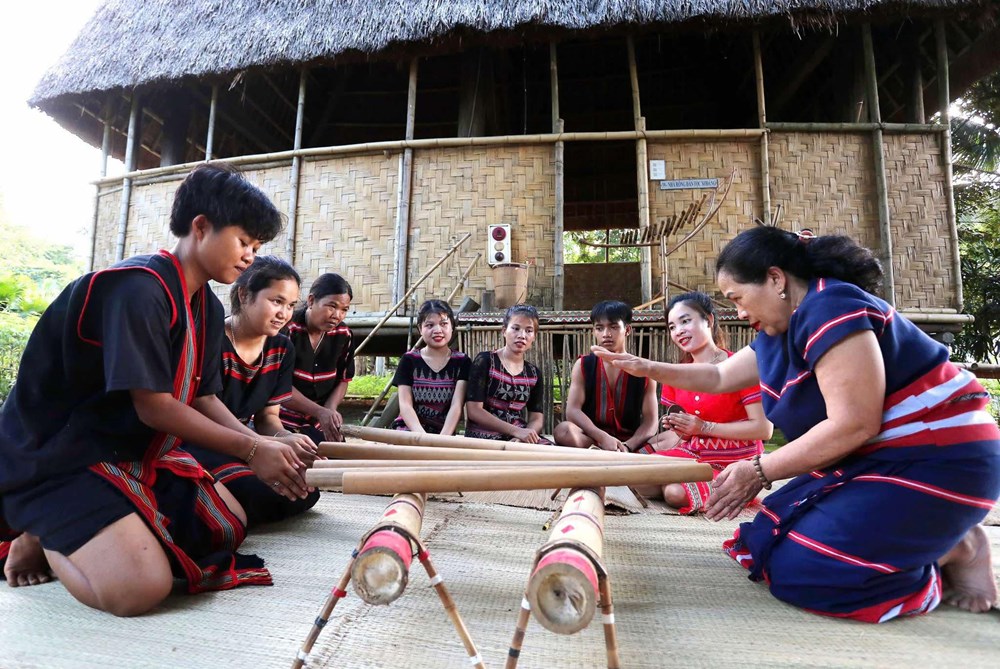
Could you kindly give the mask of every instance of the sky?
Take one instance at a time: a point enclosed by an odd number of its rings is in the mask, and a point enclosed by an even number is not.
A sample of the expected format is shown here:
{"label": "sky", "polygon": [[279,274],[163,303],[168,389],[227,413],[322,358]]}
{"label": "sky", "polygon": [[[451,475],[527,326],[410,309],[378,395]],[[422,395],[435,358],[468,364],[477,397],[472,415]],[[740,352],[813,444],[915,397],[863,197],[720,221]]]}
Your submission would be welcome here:
{"label": "sky", "polygon": [[[28,106],[27,101],[44,72],[56,62],[103,0],[32,0],[28,2],[4,2],[0,7],[0,104],[0,196],[9,219],[48,241],[72,246],[81,260],[86,261],[89,254],[95,188],[91,183],[100,176],[100,151],[64,129],[48,116]],[[115,160],[109,164],[109,174],[121,173],[122,165]]]}

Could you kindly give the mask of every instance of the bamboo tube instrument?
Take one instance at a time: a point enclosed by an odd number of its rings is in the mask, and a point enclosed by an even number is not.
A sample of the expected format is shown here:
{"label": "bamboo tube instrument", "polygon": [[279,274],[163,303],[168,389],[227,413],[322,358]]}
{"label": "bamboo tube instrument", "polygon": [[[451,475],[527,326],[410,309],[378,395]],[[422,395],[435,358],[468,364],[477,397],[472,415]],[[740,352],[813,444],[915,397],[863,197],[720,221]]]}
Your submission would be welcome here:
{"label": "bamboo tube instrument", "polygon": [[311,469],[306,471],[306,484],[316,487],[335,487],[342,484],[344,494],[386,494],[406,492],[458,492],[523,490],[623,485],[662,485],[675,482],[711,481],[712,469],[708,464],[692,462],[669,462],[662,464],[617,464],[605,466],[542,466],[528,469],[520,468],[483,468],[472,470],[414,471],[381,472],[360,470],[337,472],[331,470]]}
{"label": "bamboo tube instrument", "polygon": [[[559,518],[554,524],[546,546],[555,546],[539,559],[529,580],[526,595],[535,619],[545,628],[558,634],[572,634],[585,628],[592,621],[598,598],[598,576],[593,560],[600,562],[603,552],[604,502],[596,490],[579,488],[570,494]],[[581,544],[587,548],[585,552],[572,544]]]}
{"label": "bamboo tube instrument", "polygon": [[474,460],[564,461],[588,461],[632,464],[669,462],[677,458],[655,455],[617,453],[587,449],[573,449],[562,447],[548,447],[540,451],[520,451],[473,449],[449,447],[432,447],[389,445],[369,442],[362,443],[320,442],[318,449],[320,455],[327,458],[342,459],[414,459],[462,461]]}
{"label": "bamboo tube instrument", "polygon": [[351,569],[351,578],[356,592],[365,602],[375,605],[387,605],[396,600],[403,592],[406,586],[413,553],[409,537],[420,537],[426,495],[398,494],[392,500],[365,540]]}

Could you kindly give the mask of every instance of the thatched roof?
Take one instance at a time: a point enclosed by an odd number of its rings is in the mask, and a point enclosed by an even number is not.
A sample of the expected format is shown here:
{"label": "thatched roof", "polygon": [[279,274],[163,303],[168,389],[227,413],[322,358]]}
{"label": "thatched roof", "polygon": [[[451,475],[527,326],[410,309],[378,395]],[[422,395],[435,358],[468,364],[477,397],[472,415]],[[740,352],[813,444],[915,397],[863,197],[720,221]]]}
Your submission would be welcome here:
{"label": "thatched roof", "polygon": [[351,55],[376,56],[392,49],[426,50],[455,37],[471,40],[497,34],[615,30],[631,25],[651,26],[694,21],[717,23],[759,21],[784,15],[794,20],[834,20],[840,16],[862,12],[905,14],[989,5],[988,0],[449,0],[108,0],[96,13],[58,63],[51,68],[36,87],[31,104],[46,109],[56,98],[175,80],[207,77],[249,69],[331,60]]}

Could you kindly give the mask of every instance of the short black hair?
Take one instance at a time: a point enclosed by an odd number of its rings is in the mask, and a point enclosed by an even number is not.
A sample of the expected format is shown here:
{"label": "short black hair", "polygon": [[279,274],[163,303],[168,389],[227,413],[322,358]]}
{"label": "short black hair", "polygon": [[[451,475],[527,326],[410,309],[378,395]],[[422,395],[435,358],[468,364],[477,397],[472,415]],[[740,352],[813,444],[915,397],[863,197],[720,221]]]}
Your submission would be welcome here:
{"label": "short black hair", "polygon": [[624,302],[615,300],[607,300],[596,303],[591,312],[590,319],[591,323],[595,323],[599,320],[603,319],[612,322],[621,321],[628,326],[632,322],[633,308]]}
{"label": "short black hair", "polygon": [[292,279],[301,286],[301,280],[299,274],[289,263],[273,255],[257,256],[249,268],[242,273],[232,286],[230,290],[230,305],[232,314],[240,314],[242,307],[241,294],[252,302],[260,291],[270,286],[273,281]]}
{"label": "short black hair", "polygon": [[249,182],[239,170],[227,164],[216,163],[201,165],[188,174],[175,193],[170,218],[170,230],[176,236],[182,238],[190,234],[192,221],[199,215],[205,215],[215,231],[230,226],[239,226],[255,239],[263,243],[273,240],[283,228],[282,215],[264,192]]}
{"label": "short black hair", "polygon": [[425,301],[421,306],[418,312],[417,323],[418,328],[422,324],[427,317],[434,314],[446,316],[449,321],[454,324],[455,319],[453,310],[447,302],[439,299],[431,299]]}
{"label": "short black hair", "polygon": [[353,301],[353,294],[351,286],[341,275],[334,273],[325,273],[316,278],[310,288],[309,293],[316,301],[330,295],[347,294]]}
{"label": "short black hair", "polygon": [[523,304],[516,304],[508,308],[505,314],[503,324],[505,329],[512,317],[517,316],[527,317],[533,319],[537,328],[539,321],[539,317],[537,309],[533,306],[521,303]]}

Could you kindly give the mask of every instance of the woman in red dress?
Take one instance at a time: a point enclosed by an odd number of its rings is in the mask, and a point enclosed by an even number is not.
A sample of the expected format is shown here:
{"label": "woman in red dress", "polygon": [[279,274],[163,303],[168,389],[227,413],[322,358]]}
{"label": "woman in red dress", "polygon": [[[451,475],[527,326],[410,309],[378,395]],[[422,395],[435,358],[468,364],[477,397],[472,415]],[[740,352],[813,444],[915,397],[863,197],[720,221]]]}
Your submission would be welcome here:
{"label": "woman in red dress", "polygon": [[[651,448],[661,455],[691,458],[710,464],[715,476],[731,463],[763,453],[763,441],[771,437],[773,426],[764,415],[759,386],[747,387],[737,392],[714,395],[677,389],[664,385],[661,391],[661,402],[668,410],[661,423],[663,430],[650,441]],[[673,297],[668,304],[668,326],[671,337],[682,353],[683,361],[716,364],[733,355],[725,347],[711,299],[702,292],[690,292]],[[684,515],[700,512],[709,498],[710,485],[702,482],[668,484],[662,487],[663,500]]]}

